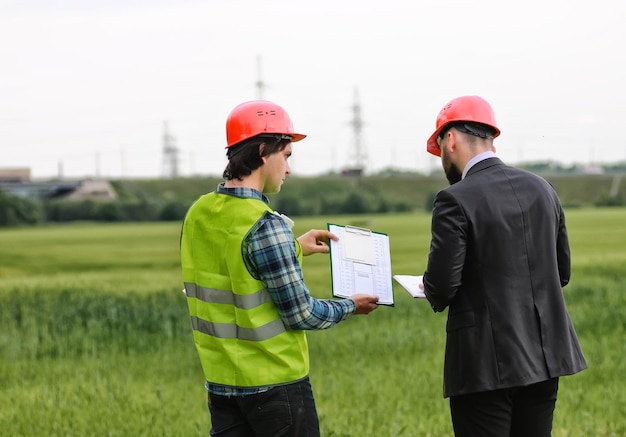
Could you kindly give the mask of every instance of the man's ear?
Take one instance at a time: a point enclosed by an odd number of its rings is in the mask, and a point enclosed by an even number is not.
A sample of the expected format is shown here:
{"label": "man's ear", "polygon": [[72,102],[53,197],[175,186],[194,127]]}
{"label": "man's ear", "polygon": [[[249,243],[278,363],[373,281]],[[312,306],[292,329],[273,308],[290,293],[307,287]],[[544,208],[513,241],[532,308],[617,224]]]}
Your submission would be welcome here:
{"label": "man's ear", "polygon": [[445,145],[448,149],[449,152],[453,152],[456,151],[457,136],[457,132],[455,132],[453,128],[452,130],[447,131],[446,135],[448,135],[448,138],[445,144]]}
{"label": "man's ear", "polygon": [[454,154],[456,153],[465,154],[467,148],[468,140],[468,134],[463,133],[454,129],[449,130],[450,136],[447,143],[449,147],[449,152]]}
{"label": "man's ear", "polygon": [[264,164],[266,161],[266,159],[267,157],[263,155],[264,150],[265,146],[265,143],[261,143],[259,146],[259,155],[263,162]]}

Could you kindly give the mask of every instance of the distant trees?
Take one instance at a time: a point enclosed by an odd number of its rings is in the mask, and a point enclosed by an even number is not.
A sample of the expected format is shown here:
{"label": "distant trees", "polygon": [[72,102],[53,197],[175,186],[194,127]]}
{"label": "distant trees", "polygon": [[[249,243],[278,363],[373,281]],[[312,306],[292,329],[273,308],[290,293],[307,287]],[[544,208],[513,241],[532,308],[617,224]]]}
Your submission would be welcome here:
{"label": "distant trees", "polygon": [[0,190],[0,227],[9,227],[25,225],[34,225],[46,222],[60,222],[87,221],[115,222],[150,221],[179,221],[183,219],[189,206],[180,201],[154,202],[144,200],[104,201],[84,200],[80,201],[60,200],[36,200],[15,196]]}
{"label": "distant trees", "polygon": [[42,207],[38,202],[14,196],[0,190],[0,227],[16,226],[21,225],[33,225],[42,222],[44,218]]}
{"label": "distant trees", "polygon": [[299,196],[288,194],[283,195],[281,194],[272,199],[271,204],[274,209],[289,216],[320,215],[361,214],[376,213],[407,212],[416,208],[407,202],[399,201],[394,201],[385,197],[385,195],[378,193],[371,193],[347,190],[340,195],[328,196],[319,195]]}
{"label": "distant trees", "polygon": [[[214,180],[200,177],[195,179],[111,181],[119,198],[110,201],[48,199],[36,200],[19,197],[0,191],[0,227],[79,221],[121,222],[144,221],[182,221],[190,205],[203,194],[215,189],[218,179]],[[269,195],[271,208],[290,216],[317,216],[351,214],[378,214],[404,212],[420,210],[431,211],[436,193],[448,185],[443,176],[412,176],[405,173],[386,176],[372,176],[352,178],[331,175],[313,178],[291,178],[278,195]],[[566,172],[553,172],[554,166],[539,164],[531,170],[547,173],[547,178],[557,191],[565,207],[594,206],[626,206],[626,174],[618,172],[622,168],[616,165],[614,174],[574,174]]]}
{"label": "distant trees", "polygon": [[144,221],[177,221],[183,219],[189,205],[175,200],[165,202],[151,201],[144,199],[137,200],[100,201],[86,200],[80,201],[58,200],[44,201],[44,208],[47,221],[54,222],[83,221],[121,222]]}

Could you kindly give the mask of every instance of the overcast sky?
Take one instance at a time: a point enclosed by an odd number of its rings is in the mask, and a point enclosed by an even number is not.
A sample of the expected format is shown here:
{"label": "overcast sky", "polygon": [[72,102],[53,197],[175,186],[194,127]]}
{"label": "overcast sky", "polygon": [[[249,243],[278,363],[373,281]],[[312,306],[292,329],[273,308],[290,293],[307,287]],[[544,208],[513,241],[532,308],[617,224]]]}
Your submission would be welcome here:
{"label": "overcast sky", "polygon": [[374,172],[386,167],[422,171],[440,168],[438,159],[425,153],[426,141],[434,129],[437,112],[448,101],[460,95],[480,94],[493,105],[502,134],[496,141],[497,152],[506,163],[552,160],[566,164],[626,161],[626,133],[621,127],[626,119],[626,3],[622,0],[530,0],[515,3],[498,0],[332,0],[64,0],[0,0],[0,167],[30,167],[34,178],[57,176],[158,177],[163,173],[163,135],[166,122],[179,150],[179,174],[221,174],[225,164],[225,120],[233,106],[260,97],[256,81],[266,84],[262,97],[282,105],[291,116],[296,130],[309,136],[294,146],[293,174],[313,175],[350,166],[354,148],[351,110],[357,89],[364,124],[360,143],[367,154],[367,171]]}

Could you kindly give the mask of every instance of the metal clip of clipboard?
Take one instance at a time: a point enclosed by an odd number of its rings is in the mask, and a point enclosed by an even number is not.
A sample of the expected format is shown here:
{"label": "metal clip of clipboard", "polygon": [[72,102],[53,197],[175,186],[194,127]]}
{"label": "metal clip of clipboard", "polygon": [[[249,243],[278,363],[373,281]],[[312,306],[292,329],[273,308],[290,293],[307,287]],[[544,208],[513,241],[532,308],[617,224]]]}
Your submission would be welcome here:
{"label": "metal clip of clipboard", "polygon": [[347,225],[344,227],[342,236],[343,256],[345,260],[371,265],[376,265],[376,259],[374,237],[371,230]]}

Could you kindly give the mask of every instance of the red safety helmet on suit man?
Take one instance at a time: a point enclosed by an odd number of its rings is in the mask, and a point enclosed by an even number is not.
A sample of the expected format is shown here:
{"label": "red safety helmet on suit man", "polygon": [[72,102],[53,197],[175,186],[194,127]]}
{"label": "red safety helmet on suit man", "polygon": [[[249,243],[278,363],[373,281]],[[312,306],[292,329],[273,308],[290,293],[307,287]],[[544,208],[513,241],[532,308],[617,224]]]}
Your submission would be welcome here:
{"label": "red safety helmet on suit man", "polygon": [[293,124],[289,116],[282,107],[274,103],[263,100],[255,100],[242,103],[235,107],[229,115],[226,122],[227,148],[234,146],[248,139],[261,134],[269,134],[286,135],[291,137],[291,142],[296,142],[304,139],[306,135],[293,132]]}
{"label": "red safety helmet on suit man", "polygon": [[493,129],[494,133],[491,137],[495,138],[500,135],[500,131],[496,123],[494,111],[489,103],[479,96],[463,96],[454,99],[447,103],[441,110],[438,115],[436,122],[436,130],[430,137],[427,142],[427,151],[436,156],[441,156],[441,151],[437,143],[437,138],[443,129],[450,124],[463,121],[483,124]]}

